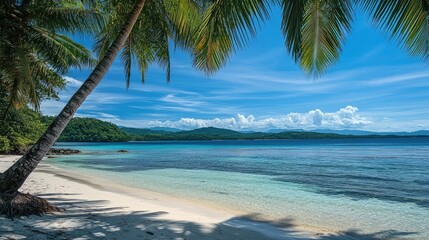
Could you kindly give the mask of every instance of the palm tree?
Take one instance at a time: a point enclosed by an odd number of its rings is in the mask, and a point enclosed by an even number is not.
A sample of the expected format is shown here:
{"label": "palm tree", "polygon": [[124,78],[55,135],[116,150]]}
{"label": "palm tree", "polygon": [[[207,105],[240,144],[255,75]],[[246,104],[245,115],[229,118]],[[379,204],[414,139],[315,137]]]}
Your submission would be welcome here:
{"label": "palm tree", "polygon": [[[178,46],[188,50],[192,49],[193,45],[191,37],[197,26],[204,5],[199,4],[192,0],[181,0],[155,1],[151,1],[146,1],[143,9],[134,26],[122,47],[121,57],[124,67],[125,72],[126,88],[130,86],[131,70],[134,61],[142,74],[141,77],[143,83],[145,79],[145,72],[150,64],[156,63],[165,69],[167,82],[170,82],[170,57],[169,40],[171,39]],[[120,31],[130,7],[131,3],[136,1],[129,1],[128,3],[112,1],[108,6],[111,13],[109,17],[109,22],[114,22],[117,24],[109,24],[99,33],[94,46],[96,51],[101,59],[105,56]]]}
{"label": "palm tree", "polygon": [[46,98],[58,98],[57,92],[65,86],[65,81],[61,76],[71,68],[79,68],[83,66],[90,66],[95,62],[90,51],[59,32],[90,32],[96,30],[99,25],[94,23],[101,20],[100,15],[93,11],[85,8],[81,1],[66,1],[45,0],[36,2],[35,1],[3,1],[1,5],[0,14],[0,87],[8,93],[9,107],[2,109],[5,114],[10,107],[18,108],[29,103],[38,111],[41,99]]}
{"label": "palm tree", "polygon": [[83,84],[71,98],[64,108],[33,147],[26,152],[16,163],[0,175],[0,213],[9,216],[15,216],[33,214],[38,214],[59,210],[42,199],[26,194],[19,193],[18,190],[57,139],[76,111],[86,98],[96,87],[106,73],[121,49],[123,49],[122,57],[126,67],[128,82],[130,75],[131,62],[133,58],[137,59],[140,68],[143,72],[151,62],[157,62],[166,68],[168,80],[170,68],[168,42],[170,38],[182,47],[189,49],[192,41],[190,33],[196,25],[197,16],[200,11],[199,6],[196,2],[189,0],[152,1],[138,0],[118,1],[112,0],[106,2],[100,1],[99,7],[103,13],[110,13],[108,21],[115,24],[109,25],[101,32],[97,46],[100,55],[100,59],[94,70]]}
{"label": "palm tree", "polygon": [[[11,167],[0,175],[0,197],[8,207],[2,209],[0,204],[0,213],[29,214],[18,210],[9,205],[24,197],[18,190],[56,140],[79,107],[100,82],[122,48],[122,59],[125,64],[127,81],[129,83],[131,62],[136,58],[140,69],[144,72],[150,62],[158,62],[165,65],[168,77],[169,65],[166,35],[184,48],[192,50],[196,67],[210,74],[223,66],[233,51],[242,48],[256,32],[259,24],[268,18],[270,7],[280,5],[283,11],[282,31],[286,39],[285,46],[295,60],[309,75],[318,76],[338,59],[347,34],[350,30],[355,2],[369,13],[376,25],[383,29],[412,55],[428,60],[428,0],[403,1],[397,0],[265,0],[227,0],[205,1],[177,0],[165,1],[161,4],[154,0],[113,0],[103,2],[111,3],[114,8],[121,10],[117,20],[121,25],[117,26],[111,21],[98,40],[97,45],[101,58],[94,70],[35,145]],[[194,28],[194,24],[188,24],[188,20],[192,20],[194,11],[172,14],[172,9],[179,11],[194,6],[203,6],[204,12],[198,27]],[[141,14],[145,7],[160,5],[162,8],[155,14],[166,14],[157,19],[170,19],[157,24],[144,17],[152,13]],[[134,4],[126,18],[122,18],[122,13],[127,11],[129,4]],[[140,38],[144,39],[141,46],[137,45]],[[26,196],[30,202],[36,198]],[[35,212],[41,212],[37,206]],[[107,11],[111,5],[107,4]],[[152,29],[151,24],[156,24]]]}
{"label": "palm tree", "polygon": [[66,83],[62,76],[71,68],[79,68],[85,66],[92,66],[95,62],[90,51],[81,45],[74,42],[63,33],[90,33],[101,28],[103,21],[102,15],[95,11],[90,9],[85,0],[42,0],[38,1],[28,0],[17,1],[13,0],[5,0],[0,3],[0,89],[2,96],[4,95],[8,102],[7,107],[0,109],[2,112],[1,125],[6,117],[10,108],[19,108],[30,103],[38,111],[41,99],[48,98],[57,98],[57,91],[64,87]]}

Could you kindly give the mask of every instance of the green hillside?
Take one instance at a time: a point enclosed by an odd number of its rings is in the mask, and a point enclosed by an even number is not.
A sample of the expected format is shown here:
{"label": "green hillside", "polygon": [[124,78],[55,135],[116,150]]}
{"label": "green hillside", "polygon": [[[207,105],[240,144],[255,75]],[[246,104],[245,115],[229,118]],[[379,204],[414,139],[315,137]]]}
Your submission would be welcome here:
{"label": "green hillside", "polygon": [[[133,139],[126,133],[117,126],[115,124],[103,121],[93,118],[86,118],[74,117],[70,122],[61,135],[58,140],[60,142],[118,142],[129,141]],[[44,121],[48,124],[53,120],[53,117],[44,117]]]}
{"label": "green hillside", "polygon": [[[58,142],[115,142],[138,141],[155,141],[178,140],[242,140],[265,139],[331,139],[354,138],[406,137],[425,137],[421,135],[428,132],[424,131],[412,133],[407,133],[408,135],[397,134],[385,135],[368,132],[367,135],[347,135],[330,132],[324,133],[318,132],[296,131],[270,132],[249,132],[245,133],[231,130],[212,127],[202,128],[185,131],[179,131],[175,129],[169,132],[168,128],[148,129],[120,127],[112,123],[93,118],[85,118],[77,117],[72,119],[59,138]],[[21,109],[16,111],[11,111],[1,120],[0,129],[0,153],[21,153],[37,140],[54,118],[50,116],[42,116],[38,113],[33,111],[26,106]],[[4,101],[0,101],[0,107],[7,103]]]}
{"label": "green hillside", "polygon": [[[301,131],[286,131],[277,133],[255,132],[246,133],[225,129],[210,127],[205,128],[201,128],[193,130],[176,132],[160,131],[148,129],[126,128],[120,128],[125,132],[130,135],[131,139],[135,141],[151,141],[174,140],[243,140],[266,139],[332,139],[355,138],[369,138],[392,137],[403,137],[405,136],[385,135],[345,135],[333,133],[324,133]],[[417,135],[412,137],[418,137]]]}

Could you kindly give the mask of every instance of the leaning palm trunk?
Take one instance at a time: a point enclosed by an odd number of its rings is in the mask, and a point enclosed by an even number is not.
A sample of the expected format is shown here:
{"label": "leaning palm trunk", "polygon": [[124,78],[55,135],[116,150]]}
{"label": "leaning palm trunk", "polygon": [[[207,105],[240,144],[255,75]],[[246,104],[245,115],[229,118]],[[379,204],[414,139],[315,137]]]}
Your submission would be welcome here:
{"label": "leaning palm trunk", "polygon": [[84,83],[72,97],[60,113],[33,147],[24,154],[19,160],[3,173],[0,174],[0,213],[12,217],[22,215],[39,214],[59,210],[42,199],[18,192],[19,189],[58,138],[73,116],[81,105],[89,95],[97,86],[109,69],[129,35],[143,8],[145,0],[138,0],[135,4],[116,40],[114,41],[107,52]]}

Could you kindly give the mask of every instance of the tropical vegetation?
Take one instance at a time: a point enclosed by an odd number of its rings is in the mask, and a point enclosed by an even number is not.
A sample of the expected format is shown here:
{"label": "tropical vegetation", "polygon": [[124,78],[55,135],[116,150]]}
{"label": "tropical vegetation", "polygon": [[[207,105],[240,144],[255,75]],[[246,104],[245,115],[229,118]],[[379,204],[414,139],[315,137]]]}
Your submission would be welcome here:
{"label": "tropical vegetation", "polygon": [[[93,118],[76,117],[71,120],[56,142],[117,142],[140,141],[176,141],[199,140],[245,140],[268,139],[333,139],[356,138],[417,137],[428,137],[429,133],[424,131],[409,133],[377,133],[366,132],[360,135],[353,135],[341,133],[328,133],[313,131],[296,130],[292,131],[282,130],[276,130],[264,132],[243,132],[211,127],[201,128],[191,130],[167,129],[152,129],[120,127],[112,123]],[[37,141],[40,136],[54,120],[55,116],[44,116],[26,106],[19,109],[11,109],[0,127],[0,153],[7,154],[22,154]],[[8,101],[5,97],[0,98],[0,107],[7,105]]]}
{"label": "tropical vegetation", "polygon": [[63,33],[72,33],[96,30],[98,25],[93,22],[99,18],[95,12],[84,8],[80,1],[57,1],[53,0],[31,1],[13,1],[7,0],[1,2],[0,15],[0,87],[7,93],[8,105],[0,110],[4,115],[11,108],[20,108],[30,103],[37,110],[42,99],[51,98],[57,99],[59,90],[63,89],[66,83],[62,76],[71,68],[79,68],[93,65],[95,62],[90,51],[83,46],[75,42]]}
{"label": "tropical vegetation", "polygon": [[[91,9],[89,5],[92,1],[69,0],[22,0],[18,1],[12,0],[0,1],[0,88],[2,96],[7,99],[8,103],[0,109],[0,121],[2,126],[9,126],[7,120],[16,116],[14,111],[20,108],[26,108],[28,103],[38,110],[41,100],[48,98],[57,98],[57,92],[64,87],[66,83],[62,76],[71,68],[79,68],[93,65],[95,61],[90,51],[75,42],[70,38],[72,34],[97,32],[103,24],[103,19],[101,14]],[[31,209],[27,214],[44,212],[42,208],[54,210],[58,210],[42,199],[21,194],[16,191],[4,190],[8,184],[3,179],[4,174],[0,174],[0,214],[14,215],[14,211],[25,212],[25,205],[20,205],[15,208],[10,205],[12,199],[22,198],[23,202],[34,200],[33,206],[38,205],[32,213]],[[15,177],[9,176],[7,181],[17,181]],[[2,141],[7,144],[5,140],[6,135],[2,135]],[[9,142],[12,134],[8,130]],[[28,142],[26,138],[18,143]],[[22,173],[23,168],[14,174]]]}
{"label": "tropical vegetation", "polygon": [[[37,141],[40,136],[47,128],[54,118],[51,116],[44,116],[25,105],[19,109],[10,109],[0,125],[0,153],[7,154],[22,154]],[[58,140],[60,142],[121,142],[135,140],[132,136],[125,132],[117,126],[111,123],[92,118],[78,118],[72,118],[70,123],[65,129]],[[8,105],[8,100],[4,96],[0,98],[0,107],[4,107]]]}
{"label": "tropical vegetation", "polygon": [[[295,1],[283,0],[228,0],[206,1],[178,0],[161,1],[149,0],[99,1],[98,7],[109,17],[107,23],[100,33],[96,44],[100,59],[94,70],[80,88],[72,97],[35,145],[19,160],[11,167],[0,175],[0,200],[0,213],[11,215],[23,214],[19,207],[12,207],[11,203],[21,196],[18,190],[60,135],[79,107],[100,82],[122,49],[121,58],[124,63],[127,82],[130,78],[130,70],[134,59],[143,73],[151,63],[157,62],[165,67],[169,79],[169,41],[191,52],[194,59],[194,65],[207,73],[212,73],[224,65],[231,54],[236,50],[246,45],[250,38],[256,34],[259,24],[269,18],[270,8],[280,6],[283,11],[282,31],[285,37],[285,46],[292,56],[308,74],[316,76],[322,73],[338,59],[347,36],[351,28],[355,6],[363,8],[371,17],[376,25],[385,31],[412,55],[428,60],[429,49],[428,22],[429,4],[428,0],[405,1],[393,0],[299,0]],[[15,10],[26,12],[27,6],[38,5],[50,8],[46,1],[34,1],[29,0],[17,1],[8,0],[6,4],[4,14],[14,16]],[[51,26],[61,26],[61,21],[52,18]],[[70,15],[66,22],[74,22],[76,15]],[[47,55],[45,61],[59,58],[57,56]],[[94,22],[84,22],[89,26],[93,26]],[[35,207],[34,212],[40,212],[40,207]],[[20,69],[16,71],[25,73],[25,69]],[[33,77],[29,80],[39,80]]]}
{"label": "tropical vegetation", "polygon": [[168,131],[146,129],[130,128],[121,128],[125,133],[129,134],[131,140],[136,141],[171,141],[194,140],[271,140],[294,139],[338,139],[361,138],[385,138],[408,137],[428,137],[429,133],[427,132],[420,133],[416,132],[405,135],[396,133],[374,133],[368,132],[368,134],[362,135],[341,134],[335,133],[326,133],[314,131],[294,130],[282,130],[278,132],[242,132],[226,129],[209,127],[191,130],[174,132]]}
{"label": "tropical vegetation", "polygon": [[[97,119],[93,118],[88,118],[74,117],[70,122],[64,130],[61,135],[58,139],[59,142],[124,142],[133,140],[130,136],[114,124]],[[54,117],[43,117],[43,121],[48,125],[53,121]]]}
{"label": "tropical vegetation", "polygon": [[[42,120],[41,114],[32,110],[27,106],[25,105],[18,109],[13,108],[9,110],[7,115],[1,120],[0,129],[0,153],[11,153],[22,154],[27,149],[30,144],[34,144],[43,132],[45,131],[46,127]],[[0,91],[0,109],[8,108],[9,103],[9,99],[7,99],[5,92]]]}

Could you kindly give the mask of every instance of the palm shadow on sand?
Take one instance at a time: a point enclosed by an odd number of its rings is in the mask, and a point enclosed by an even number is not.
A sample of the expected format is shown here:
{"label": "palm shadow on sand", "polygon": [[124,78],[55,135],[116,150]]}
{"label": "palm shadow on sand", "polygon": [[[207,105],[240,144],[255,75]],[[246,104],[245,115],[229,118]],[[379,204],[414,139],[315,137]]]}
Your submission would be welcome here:
{"label": "palm shadow on sand", "polygon": [[339,240],[344,239],[400,239],[406,237],[413,238],[414,232],[399,232],[394,230],[370,233],[361,233],[357,230],[350,230],[333,234],[316,233],[312,234],[304,234],[296,230],[293,219],[284,219],[280,221],[268,223],[254,220],[255,215],[246,215],[228,219],[210,228],[193,222],[166,220],[163,216],[167,212],[127,212],[125,207],[106,208],[103,201],[81,201],[76,194],[41,194],[37,196],[45,198],[59,207],[67,209],[62,213],[53,215],[37,216],[12,220],[0,217],[0,239],[20,239],[24,238],[31,239],[184,239],[189,240],[198,239],[299,239]]}

